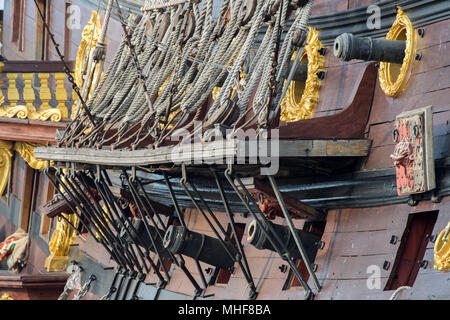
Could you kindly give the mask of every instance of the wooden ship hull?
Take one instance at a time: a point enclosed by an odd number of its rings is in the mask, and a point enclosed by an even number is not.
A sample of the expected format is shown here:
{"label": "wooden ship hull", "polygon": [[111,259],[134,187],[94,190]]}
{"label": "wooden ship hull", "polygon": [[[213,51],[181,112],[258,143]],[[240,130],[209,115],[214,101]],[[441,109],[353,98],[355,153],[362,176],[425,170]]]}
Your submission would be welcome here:
{"label": "wooden ship hull", "polygon": [[[282,6],[265,5],[270,2],[245,1],[248,11],[221,10],[222,1],[211,1],[212,7],[180,6],[184,38],[171,51],[161,46],[138,48],[134,35],[139,33],[140,20],[123,19],[126,11],[151,22],[142,37],[168,43],[170,37],[157,33],[163,11],[177,8],[169,5],[155,11],[150,1],[121,1],[122,12],[111,2],[97,14],[95,0],[73,0],[71,4],[81,8],[80,25],[87,25],[83,31],[58,31],[56,25],[68,17],[63,3],[45,6],[46,1],[39,1],[51,28],[44,28],[37,11],[34,22],[41,33],[63,39],[67,64],[36,61],[35,52],[27,54],[27,34],[17,37],[14,14],[4,14],[3,50],[5,83],[2,87],[6,102],[0,110],[0,150],[7,162],[0,170],[4,195],[0,202],[0,241],[22,228],[30,237],[26,262],[17,276],[3,261],[0,290],[15,299],[54,299],[62,292],[62,299],[161,300],[217,299],[222,300],[327,300],[450,299],[449,226],[450,217],[449,126],[449,75],[450,8],[447,1],[365,1],[339,0],[293,1],[282,24]],[[243,47],[214,69],[214,56],[203,67],[201,45],[190,38],[202,37],[202,9],[224,25],[217,24],[216,45],[238,43],[223,38],[232,34]],[[259,116],[263,109],[256,110],[257,100],[267,92],[258,89],[266,79],[248,66],[259,57],[269,73],[266,116]],[[169,139],[172,128],[184,129],[180,137],[215,128],[216,141],[205,136],[192,145]],[[174,90],[193,69],[213,75],[193,89]],[[58,54],[53,48],[52,37],[44,36],[37,51],[43,52],[46,60],[58,60]],[[68,94],[61,91],[65,66],[74,72],[80,95],[65,83]],[[36,74],[41,81],[39,106],[32,94],[29,74]],[[306,30],[295,38],[297,16],[307,13],[311,4]],[[277,40],[263,61],[257,52],[266,45],[269,29]],[[277,66],[287,36],[294,38],[286,63]],[[227,130],[238,127],[256,133],[242,138],[226,136]],[[48,289],[46,294],[31,295],[30,281]],[[248,15],[250,19],[231,32],[226,27]],[[239,60],[252,31],[256,32],[244,60]],[[132,117],[129,107],[137,101],[143,116]],[[5,12],[21,12],[17,2],[5,4]],[[159,55],[148,65],[143,56],[151,49]],[[184,98],[196,91],[204,92],[184,107]],[[127,64],[113,68],[117,57],[128,56]],[[79,284],[75,288],[63,287],[69,276]],[[106,48],[103,58],[92,59],[97,48]],[[61,119],[42,116],[49,110],[62,115]],[[247,91],[249,95],[243,111],[238,108]],[[158,117],[145,108],[162,107]],[[19,119],[21,105],[26,105],[27,115]],[[24,85],[12,84],[21,73]],[[261,13],[260,28],[255,27],[257,13]],[[119,126],[125,117],[131,119],[128,126]],[[163,65],[175,65],[163,75]],[[49,74],[56,81],[43,85]],[[265,154],[248,155],[252,148]],[[184,72],[174,66],[183,60]],[[96,63],[105,71],[103,75],[92,64]],[[166,93],[167,110],[161,101]],[[243,68],[233,70],[237,60]],[[255,88],[248,89],[255,77]],[[128,40],[136,45],[130,50]],[[142,91],[144,81],[150,86]]]}

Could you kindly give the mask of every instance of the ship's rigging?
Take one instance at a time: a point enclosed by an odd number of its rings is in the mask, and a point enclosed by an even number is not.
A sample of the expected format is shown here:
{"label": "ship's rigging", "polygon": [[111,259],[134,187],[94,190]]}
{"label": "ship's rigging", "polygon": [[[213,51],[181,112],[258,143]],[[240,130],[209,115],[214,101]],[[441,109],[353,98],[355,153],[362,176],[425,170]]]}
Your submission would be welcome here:
{"label": "ship's rigging", "polygon": [[[202,130],[232,129],[224,138],[230,139],[241,129],[254,128],[258,134],[265,134],[277,121],[282,101],[301,57],[313,1],[223,1],[217,19],[213,19],[213,0],[206,0],[200,8],[198,1],[188,1],[187,6],[181,5],[170,6],[163,10],[144,10],[142,17],[130,15],[126,24],[118,0],[110,0],[106,11],[108,20],[115,4],[124,35],[116,54],[100,82],[87,75],[82,90],[69,78],[79,97],[83,112],[76,111],[74,119],[58,142],[58,148],[89,148],[119,150],[157,149],[168,144],[173,133],[182,130],[188,132],[184,139],[189,139]],[[121,278],[118,285],[115,276],[106,300],[116,291],[115,299],[126,297],[132,280],[142,283],[151,272],[158,278],[157,288],[163,289],[171,279],[165,264],[166,258],[182,270],[195,289],[194,297],[199,297],[209,287],[199,261],[205,261],[201,254],[204,250],[217,251],[230,262],[216,262],[216,267],[235,269],[229,265],[238,264],[248,284],[250,300],[257,298],[257,290],[244,250],[239,242],[235,222],[222,183],[227,180],[233,192],[252,216],[259,235],[288,265],[305,290],[305,299],[313,297],[314,293],[298,269],[294,257],[301,257],[318,293],[321,288],[311,261],[320,245],[313,236],[306,244],[292,222],[289,211],[273,177],[269,177],[274,195],[288,224],[282,236],[267,219],[232,166],[228,165],[220,177],[220,171],[211,168],[232,233],[226,231],[191,179],[185,165],[181,165],[181,186],[193,205],[203,217],[216,237],[215,242],[200,234],[201,244],[188,240],[197,235],[189,230],[173,190],[171,178],[164,168],[154,168],[155,173],[161,171],[169,191],[175,214],[181,226],[176,229],[161,218],[144,186],[145,182],[138,175],[136,166],[122,168],[122,182],[118,192],[104,166],[79,169],[73,162],[57,168],[51,167],[44,171],[57,191],[92,237],[101,244],[117,264]],[[95,53],[90,56],[87,69],[92,73],[103,56],[105,27]],[[193,259],[201,281],[200,285],[186,266],[184,255]],[[264,34],[261,44],[255,51],[254,46],[257,35],[261,30]],[[284,72],[295,50],[297,56],[289,73]],[[293,14],[294,22],[288,27],[287,20]],[[194,126],[196,121],[202,121],[202,126]],[[206,134],[202,142],[210,142]],[[129,211],[131,205],[135,206],[134,212]]]}

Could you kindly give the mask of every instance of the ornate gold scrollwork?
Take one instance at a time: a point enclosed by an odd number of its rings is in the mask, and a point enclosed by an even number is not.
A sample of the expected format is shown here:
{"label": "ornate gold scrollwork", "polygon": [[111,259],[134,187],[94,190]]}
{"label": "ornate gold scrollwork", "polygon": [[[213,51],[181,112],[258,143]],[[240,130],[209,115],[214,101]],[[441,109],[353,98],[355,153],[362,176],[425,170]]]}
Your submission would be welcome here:
{"label": "ornate gold scrollwork", "polygon": [[[88,24],[84,28],[82,33],[82,37],[77,54],[75,66],[74,77],[76,84],[81,88],[85,80],[92,76],[87,74],[88,70],[88,60],[90,56],[94,51],[99,40],[101,35],[102,26],[101,23],[100,14],[94,10],[91,15],[91,18]],[[103,71],[100,69],[100,65],[97,65],[92,79],[95,79],[98,73]],[[79,98],[75,95],[73,96],[74,102]],[[72,117],[74,116],[75,108],[72,112]],[[90,94],[93,88],[91,87]]]}
{"label": "ornate gold scrollwork", "polygon": [[49,120],[53,122],[60,122],[63,118],[67,117],[67,110],[65,113],[63,108],[53,108],[41,109],[37,111],[34,107],[30,107],[23,105],[12,106],[8,107],[0,108],[0,117],[13,118],[36,120],[45,121]]}
{"label": "ornate gold scrollwork", "polygon": [[[68,257],[70,250],[70,246],[73,242],[76,232],[64,219],[58,217],[58,219],[55,230],[49,243],[49,249],[51,253],[46,259],[45,263],[45,267],[48,272],[57,271],[64,271],[67,265]],[[74,214],[69,215],[69,214],[62,213],[63,216],[75,226],[79,225],[78,224],[78,217]]]}
{"label": "ornate gold scrollwork", "polygon": [[0,300],[14,300],[9,294],[5,293],[4,292],[0,298]]}
{"label": "ornate gold scrollwork", "polygon": [[434,268],[442,272],[446,272],[450,271],[450,221],[446,228],[440,234],[436,241],[434,250],[435,252],[435,261]]}
{"label": "ornate gold scrollwork", "polygon": [[46,168],[48,163],[44,160],[39,160],[34,157],[34,149],[43,145],[39,145],[41,144],[22,142],[16,142],[14,146],[14,150],[18,152],[27,163],[30,167],[36,170],[42,170]]}
{"label": "ornate gold scrollwork", "polygon": [[[306,82],[304,83],[296,81],[292,81],[284,98],[281,105],[281,121],[286,122],[292,122],[311,118],[319,100],[319,94],[321,82],[317,74],[321,71],[323,71],[324,62],[324,58],[318,51],[323,48],[323,46],[319,39],[319,31],[310,27],[306,45],[304,51],[300,60],[304,62],[306,58],[308,62],[308,73]],[[292,60],[296,58],[296,53],[292,56]]]}
{"label": "ornate gold scrollwork", "polygon": [[379,80],[382,89],[387,96],[396,97],[406,88],[406,85],[410,76],[415,55],[417,38],[416,33],[409,18],[401,8],[397,7],[398,10],[396,19],[390,30],[386,36],[386,40],[406,40],[406,45],[405,56],[402,65],[391,63],[381,62],[379,72]]}
{"label": "ornate gold scrollwork", "polygon": [[[77,54],[75,68],[75,76],[74,76],[76,84],[81,87],[84,81],[85,77],[85,68],[87,68],[87,61],[89,57],[94,50],[100,37],[102,27],[101,25],[100,14],[94,10],[91,15],[91,18],[88,24],[84,28],[82,33],[82,37]],[[95,71],[98,72],[98,70]]]}
{"label": "ornate gold scrollwork", "polygon": [[11,142],[5,141],[0,141],[0,195],[2,195],[8,183],[11,166],[12,150],[13,146]]}

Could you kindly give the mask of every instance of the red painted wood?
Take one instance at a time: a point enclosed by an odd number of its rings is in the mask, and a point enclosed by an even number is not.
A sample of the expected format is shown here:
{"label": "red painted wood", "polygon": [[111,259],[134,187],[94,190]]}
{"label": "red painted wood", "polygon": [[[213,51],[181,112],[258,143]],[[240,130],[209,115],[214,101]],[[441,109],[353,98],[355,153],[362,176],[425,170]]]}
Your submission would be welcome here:
{"label": "red painted wood", "polygon": [[437,217],[437,212],[427,212],[425,213],[419,213],[411,216],[404,234],[402,238],[402,244],[403,244],[398,253],[397,260],[393,269],[392,274],[385,290],[394,290],[402,286],[413,286],[417,276],[420,267],[418,261],[423,259],[429,239],[425,236],[432,233]]}

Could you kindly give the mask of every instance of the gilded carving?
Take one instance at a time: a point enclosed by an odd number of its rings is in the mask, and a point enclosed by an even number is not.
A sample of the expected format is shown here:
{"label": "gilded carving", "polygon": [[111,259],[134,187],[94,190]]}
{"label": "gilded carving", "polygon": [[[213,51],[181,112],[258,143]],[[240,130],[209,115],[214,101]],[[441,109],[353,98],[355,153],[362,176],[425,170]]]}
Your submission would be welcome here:
{"label": "gilded carving", "polygon": [[[92,13],[91,18],[89,22],[83,30],[82,35],[81,43],[80,43],[76,59],[75,67],[74,76],[75,81],[79,88],[83,88],[83,82],[90,77],[93,79],[96,79],[99,72],[103,72],[101,71],[100,64],[96,66],[95,70],[93,75],[87,73],[89,57],[93,53],[100,38],[102,29],[100,16],[95,9]],[[76,95],[72,95],[76,105],[78,98]],[[73,108],[71,117],[73,118],[75,114],[76,108]],[[92,85],[89,94],[94,90]]]}
{"label": "gilded carving", "polygon": [[[297,81],[292,81],[282,102],[281,107],[281,121],[286,122],[292,122],[311,118],[319,100],[319,94],[321,82],[317,74],[321,71],[323,71],[324,63],[324,58],[318,51],[324,47],[319,40],[319,31],[310,27],[306,45],[300,61],[308,60],[308,70],[307,79],[305,83]],[[292,60],[294,60],[297,53],[294,53]]]}
{"label": "gilded carving", "polygon": [[450,221],[446,228],[440,234],[436,241],[434,250],[435,252],[435,261],[434,268],[442,272],[446,272],[450,271]]}
{"label": "gilded carving", "polygon": [[[45,266],[48,272],[57,271],[64,271],[66,268],[68,259],[68,255],[70,250],[70,245],[73,243],[76,232],[62,217],[58,217],[58,219],[55,230],[49,243],[49,249],[51,253],[49,257],[48,256],[45,262]],[[74,214],[70,214],[61,213],[72,225],[77,226],[78,224],[78,217]]]}
{"label": "gilded carving", "polygon": [[67,109],[63,108],[51,108],[36,110],[32,105],[31,107],[24,105],[16,105],[14,106],[0,108],[0,117],[13,118],[25,119],[45,121],[49,120],[54,122],[58,122],[67,117]]}
{"label": "gilded carving", "polygon": [[386,95],[392,97],[397,97],[405,88],[411,73],[413,63],[416,49],[416,34],[411,22],[406,14],[402,11],[400,7],[397,7],[398,10],[396,19],[390,30],[386,36],[386,40],[406,40],[406,47],[404,60],[400,68],[398,64],[382,62],[380,63],[379,76],[380,85]]}
{"label": "gilded carving", "polygon": [[5,141],[0,141],[0,195],[2,195],[8,183],[11,166],[12,150],[13,146],[11,142]]}
{"label": "gilded carving", "polygon": [[0,298],[0,300],[14,300],[9,294],[5,293],[4,292]]}
{"label": "gilded carving", "polygon": [[43,146],[35,143],[17,142],[15,142],[14,148],[15,152],[16,150],[28,164],[30,167],[36,170],[42,170],[46,168],[48,163],[44,160],[39,160],[34,157],[34,148]]}

